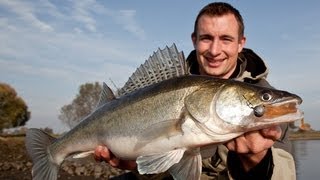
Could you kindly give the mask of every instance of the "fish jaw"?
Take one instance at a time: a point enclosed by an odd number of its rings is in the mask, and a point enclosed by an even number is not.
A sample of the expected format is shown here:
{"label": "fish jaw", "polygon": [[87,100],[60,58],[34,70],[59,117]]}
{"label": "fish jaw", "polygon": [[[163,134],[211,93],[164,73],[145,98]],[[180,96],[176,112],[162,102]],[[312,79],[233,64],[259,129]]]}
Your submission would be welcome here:
{"label": "fish jaw", "polygon": [[[301,119],[304,117],[304,113],[299,107],[300,103],[302,102],[300,98],[294,98],[296,97],[292,98],[287,98],[281,101],[280,101],[273,103],[264,105],[265,111],[263,115],[264,116],[253,118],[254,122],[250,124],[247,128],[250,130],[254,130],[264,128],[283,123],[287,123],[296,121]],[[253,114],[250,116],[254,116]]]}
{"label": "fish jaw", "polygon": [[[281,101],[282,102],[266,105],[264,106],[265,110],[265,112],[263,116],[266,120],[273,119],[278,117],[292,114],[294,115],[298,115],[297,117],[300,119],[303,114],[299,109],[298,107],[300,101],[296,99],[289,99],[291,100]],[[294,121],[293,119],[292,121]]]}

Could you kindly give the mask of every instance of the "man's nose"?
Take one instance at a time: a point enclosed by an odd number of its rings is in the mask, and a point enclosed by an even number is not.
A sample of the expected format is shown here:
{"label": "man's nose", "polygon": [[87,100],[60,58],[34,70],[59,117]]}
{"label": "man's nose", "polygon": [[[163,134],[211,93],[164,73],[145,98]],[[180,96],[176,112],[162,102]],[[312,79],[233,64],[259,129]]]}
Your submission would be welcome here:
{"label": "man's nose", "polygon": [[209,50],[212,55],[215,56],[219,55],[221,52],[221,42],[219,40],[215,40],[211,43],[210,48],[210,50]]}

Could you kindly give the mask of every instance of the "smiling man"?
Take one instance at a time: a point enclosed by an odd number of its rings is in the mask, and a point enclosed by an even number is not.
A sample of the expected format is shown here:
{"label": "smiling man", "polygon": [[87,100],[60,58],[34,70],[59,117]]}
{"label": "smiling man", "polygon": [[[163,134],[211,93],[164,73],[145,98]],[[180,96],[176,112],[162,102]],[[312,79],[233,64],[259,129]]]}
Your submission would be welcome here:
{"label": "smiling man", "polygon": [[243,48],[246,40],[242,33],[243,32],[239,33],[239,28],[237,20],[233,14],[230,13],[222,16],[212,16],[205,14],[199,17],[198,21],[196,22],[197,26],[192,36],[193,44],[197,53],[197,60],[199,67],[200,74],[213,76],[226,79],[230,77],[236,68],[238,55]]}
{"label": "smiling man", "polygon": [[[200,11],[196,19],[194,27],[194,31],[191,36],[194,48],[187,59],[191,74],[209,75],[214,77],[226,79],[233,79],[263,86],[271,87],[266,80],[268,70],[262,59],[251,50],[244,48],[246,40],[244,33],[244,27],[243,20],[238,10],[227,3],[215,2],[207,5]],[[288,124],[271,127],[257,131],[249,132],[228,142],[223,145],[218,146],[215,151],[210,152],[213,157],[203,160],[204,165],[202,179],[283,179],[295,179],[295,168],[293,159],[290,153],[291,145],[288,140],[287,135]],[[95,156],[98,161],[103,160],[115,167],[134,170],[136,167],[135,161],[122,161],[113,156],[106,147],[98,147],[95,152]]]}

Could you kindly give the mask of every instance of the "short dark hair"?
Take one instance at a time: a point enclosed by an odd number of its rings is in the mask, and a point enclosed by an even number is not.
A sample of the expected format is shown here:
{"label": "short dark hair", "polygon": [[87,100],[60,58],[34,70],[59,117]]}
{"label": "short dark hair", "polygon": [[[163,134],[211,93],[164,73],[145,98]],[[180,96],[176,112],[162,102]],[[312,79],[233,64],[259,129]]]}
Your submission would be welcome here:
{"label": "short dark hair", "polygon": [[238,23],[239,29],[239,37],[243,37],[244,35],[244,24],[243,19],[239,11],[231,5],[227,3],[223,2],[215,2],[211,3],[202,8],[198,14],[194,25],[194,30],[193,34],[195,35],[197,34],[197,30],[198,22],[199,18],[204,15],[213,16],[220,16],[224,15],[229,14],[229,13],[234,15]]}

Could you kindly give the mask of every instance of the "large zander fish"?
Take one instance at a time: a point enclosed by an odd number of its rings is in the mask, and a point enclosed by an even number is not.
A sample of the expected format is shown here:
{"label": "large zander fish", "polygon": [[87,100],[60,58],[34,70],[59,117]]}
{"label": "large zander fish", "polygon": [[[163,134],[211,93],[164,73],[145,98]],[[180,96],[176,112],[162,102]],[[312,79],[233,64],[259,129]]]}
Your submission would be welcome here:
{"label": "large zander fish", "polygon": [[79,124],[61,137],[56,139],[37,129],[28,129],[26,137],[26,144],[28,152],[33,161],[33,178],[37,180],[43,179],[50,180],[57,179],[59,166],[69,155],[84,154],[93,150],[99,145],[106,145],[116,157],[126,160],[136,160],[140,174],[151,174],[169,171],[175,179],[199,179],[201,174],[202,160],[200,152],[201,148],[225,142],[241,135],[246,132],[263,128],[276,124],[295,121],[303,118],[303,113],[298,109],[302,101],[299,96],[283,91],[261,87],[237,81],[218,79],[206,76],[187,75],[189,76],[174,77],[136,90],[116,98],[112,96],[109,88],[104,83],[104,89],[98,106],[95,111],[88,116]]}

